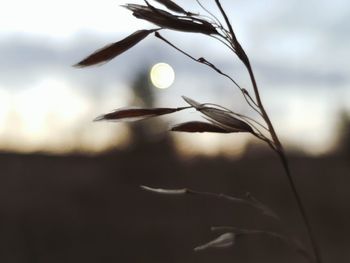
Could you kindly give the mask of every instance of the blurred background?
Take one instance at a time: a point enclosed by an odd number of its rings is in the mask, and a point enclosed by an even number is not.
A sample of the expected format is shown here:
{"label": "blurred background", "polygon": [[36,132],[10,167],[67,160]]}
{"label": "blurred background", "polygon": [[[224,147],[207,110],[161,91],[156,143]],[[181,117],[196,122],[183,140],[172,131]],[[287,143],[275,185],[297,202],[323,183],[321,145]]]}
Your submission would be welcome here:
{"label": "blurred background", "polygon": [[[126,2],[111,0],[89,1],[69,1],[13,0],[0,2],[0,192],[1,234],[0,259],[4,262],[108,262],[114,261],[139,262],[230,262],[234,259],[241,262],[301,262],[300,257],[279,241],[262,237],[242,238],[232,249],[194,253],[192,248],[215,237],[209,228],[214,225],[225,225],[285,232],[308,242],[304,228],[278,158],[266,147],[247,135],[185,134],[171,134],[167,132],[172,125],[189,120],[201,120],[201,116],[193,110],[131,124],[91,122],[97,116],[125,106],[172,107],[185,106],[182,95],[204,102],[216,103],[255,117],[231,82],[204,66],[194,62],[151,35],[130,50],[103,66],[80,69],[71,67],[97,49],[123,38],[137,30],[154,26],[134,18],[122,5]],[[290,157],[291,168],[320,245],[324,262],[349,262],[350,228],[349,200],[350,142],[350,34],[350,3],[344,0],[324,1],[271,0],[223,1],[238,37],[250,57],[265,106]],[[251,90],[248,75],[241,63],[217,41],[198,35],[165,30],[162,35],[195,57],[205,57],[247,89]],[[281,215],[282,221],[274,221],[248,208],[218,200],[196,196],[180,197],[159,196],[139,190],[139,185],[169,188],[184,187],[242,197],[248,192],[271,207]],[[150,82],[151,67],[160,62],[170,65],[176,75],[168,88],[157,87]],[[196,1],[175,1],[191,12],[205,13]],[[201,1],[207,8],[220,17],[213,1]]]}

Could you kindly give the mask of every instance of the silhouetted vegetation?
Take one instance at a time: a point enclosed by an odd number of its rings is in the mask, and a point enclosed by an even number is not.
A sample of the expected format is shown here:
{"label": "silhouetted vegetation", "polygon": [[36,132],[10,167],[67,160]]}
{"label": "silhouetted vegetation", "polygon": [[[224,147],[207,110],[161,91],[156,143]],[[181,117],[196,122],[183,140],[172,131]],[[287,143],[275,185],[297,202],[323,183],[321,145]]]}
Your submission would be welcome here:
{"label": "silhouetted vegetation", "polygon": [[[233,246],[239,237],[257,233],[275,237],[284,242],[310,262],[322,263],[319,247],[310,221],[307,215],[305,207],[289,167],[289,163],[282,145],[261,99],[259,90],[249,57],[240,43],[226,12],[219,0],[215,0],[216,7],[221,15],[221,19],[214,15],[199,0],[197,3],[207,15],[187,11],[171,0],[157,0],[166,10],[153,6],[146,0],[144,5],[134,4],[128,4],[124,5],[136,18],[144,20],[158,26],[158,28],[138,30],[120,41],[104,46],[75,65],[79,67],[85,67],[107,62],[128,50],[151,34],[192,60],[209,67],[220,75],[228,78],[239,91],[252,111],[259,116],[255,118],[231,110],[220,105],[209,103],[200,103],[190,98],[183,96],[184,101],[190,106],[175,108],[128,108],[119,109],[96,118],[97,121],[105,120],[114,121],[137,120],[149,118],[193,108],[202,114],[208,122],[191,121],[177,125],[170,130],[181,132],[208,132],[231,133],[244,132],[266,143],[279,157],[303,222],[312,248],[313,253],[309,255],[308,249],[292,236],[284,233],[224,226],[211,228],[212,230],[220,229],[222,233],[214,239],[194,248],[195,252],[215,248],[225,248]],[[165,29],[202,34],[217,40],[227,48],[240,60],[247,71],[250,79],[251,89],[242,87],[229,75],[203,57],[196,58],[161,35],[159,32]],[[203,195],[215,198],[222,198],[234,202],[239,202],[258,209],[265,215],[278,218],[277,214],[267,206],[247,193],[245,199],[222,194],[218,194],[211,192],[203,192],[187,188],[171,189],[142,186],[143,189],[154,193],[169,195]],[[289,231],[286,228],[283,232]]]}
{"label": "silhouetted vegetation", "polygon": [[[279,212],[288,226],[292,235],[302,235],[301,219],[295,212],[295,206],[286,181],[278,174],[284,171],[275,168],[275,159],[272,155],[246,156],[240,160],[234,161],[220,157],[212,158],[199,157],[187,160],[180,159],[171,153],[167,153],[159,143],[131,150],[92,157],[84,156],[51,156],[36,154],[25,155],[17,154],[0,154],[1,174],[0,178],[1,210],[0,262],[30,263],[64,262],[68,263],[85,262],[150,262],[155,263],[174,262],[260,262],[262,257],[267,262],[282,262],[286,263],[301,262],[299,257],[280,241],[264,236],[250,236],[239,238],[235,246],[226,251],[193,253],[193,247],[215,237],[207,230],[213,225],[234,225],[247,228],[261,228],[266,231],[276,229],[276,224],[253,208],[223,200],[200,196],[175,197],[154,195],[140,190],[138,185],[148,185],[166,187],[180,187],[184,185],[202,191],[231,194],[243,198],[246,191],[252,192],[254,196]],[[324,252],[324,260],[328,262],[347,263],[350,257],[348,248],[350,234],[348,201],[350,197],[348,190],[350,163],[342,157],[313,158],[291,157],[291,165],[315,226],[315,230]],[[278,229],[284,229],[282,224]]]}

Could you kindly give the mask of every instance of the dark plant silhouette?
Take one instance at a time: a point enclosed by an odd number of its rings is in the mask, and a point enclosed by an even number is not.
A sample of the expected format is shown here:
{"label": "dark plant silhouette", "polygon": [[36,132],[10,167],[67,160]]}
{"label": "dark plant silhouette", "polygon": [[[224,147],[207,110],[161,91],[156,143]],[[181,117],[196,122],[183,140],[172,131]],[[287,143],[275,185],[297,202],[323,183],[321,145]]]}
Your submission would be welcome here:
{"label": "dark plant silhouette", "polygon": [[[133,4],[127,4],[123,6],[132,12],[133,16],[147,21],[159,27],[148,30],[140,30],[120,41],[109,45],[97,51],[80,62],[75,66],[84,67],[107,62],[126,51],[151,34],[194,61],[206,65],[221,75],[227,78],[237,87],[248,104],[258,115],[260,119],[254,119],[216,104],[208,103],[200,103],[188,97],[182,97],[189,106],[176,108],[138,108],[121,109],[99,116],[94,120],[110,120],[114,121],[137,120],[153,117],[193,108],[203,114],[207,122],[196,121],[177,124],[170,130],[185,132],[207,132],[230,133],[242,132],[248,133],[264,142],[279,156],[306,227],[312,245],[314,257],[309,256],[307,250],[294,239],[280,234],[256,230],[239,229],[232,227],[216,227],[212,230],[224,232],[216,239],[194,249],[197,251],[212,247],[228,247],[233,245],[237,236],[243,235],[262,234],[280,239],[293,247],[311,262],[315,261],[321,263],[320,253],[315,239],[304,207],[291,174],[285,152],[262,102],[259,91],[250,61],[245,51],[238,40],[227,15],[219,0],[215,0],[216,5],[222,15],[224,22],[222,22],[198,1],[199,6],[203,9],[206,15],[187,11],[171,0],[155,0],[160,4],[166,7],[168,11],[156,7],[145,1],[145,5]],[[159,32],[165,29],[203,34],[217,40],[236,55],[246,68],[250,78],[252,87],[252,94],[245,88],[241,87],[234,79],[203,57],[195,58],[162,36]],[[267,215],[276,219],[277,215],[266,206],[248,194],[245,200],[222,194],[201,192],[190,189],[158,189],[142,186],[146,190],[162,194],[171,194],[180,195],[189,194],[204,195],[249,205],[261,211]]]}

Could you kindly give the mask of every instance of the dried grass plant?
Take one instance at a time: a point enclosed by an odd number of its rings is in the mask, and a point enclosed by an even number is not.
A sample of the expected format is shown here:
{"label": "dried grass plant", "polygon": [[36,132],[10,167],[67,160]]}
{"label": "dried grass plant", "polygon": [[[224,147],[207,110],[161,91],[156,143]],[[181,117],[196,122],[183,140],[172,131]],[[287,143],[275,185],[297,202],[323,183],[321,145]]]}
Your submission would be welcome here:
{"label": "dried grass plant", "polygon": [[[127,4],[123,6],[132,12],[134,17],[150,22],[158,27],[151,29],[138,30],[124,39],[101,48],[74,66],[85,67],[105,63],[128,50],[151,34],[195,62],[206,65],[221,75],[227,78],[238,88],[249,107],[258,114],[259,118],[255,119],[216,104],[198,102],[193,99],[183,96],[188,106],[175,108],[123,108],[97,117],[95,121],[107,120],[112,121],[135,121],[193,108],[200,112],[207,121],[192,121],[178,124],[172,127],[171,131],[195,133],[195,132],[236,133],[241,132],[248,133],[267,144],[278,156],[284,168],[291,189],[293,193],[308,234],[313,251],[311,256],[306,248],[293,238],[277,233],[255,230],[241,229],[229,226],[223,226],[213,227],[212,230],[220,233],[216,239],[195,248],[196,251],[212,248],[231,247],[235,242],[237,236],[246,235],[267,235],[285,242],[303,256],[307,261],[321,263],[321,259],[318,247],[312,231],[312,227],[309,221],[303,204],[290,171],[285,152],[261,99],[258,87],[249,58],[238,40],[232,25],[224,8],[219,0],[214,0],[222,18],[220,19],[207,9],[200,1],[196,1],[206,15],[187,11],[171,0],[154,0],[164,8],[157,8],[146,0],[144,5],[134,4]],[[196,58],[174,44],[160,34],[161,31],[166,29],[192,33],[203,34],[219,41],[223,48],[228,48],[243,64],[249,75],[253,93],[242,87],[230,76],[203,57]],[[143,190],[170,195],[184,195],[188,194],[203,195],[215,198],[222,198],[232,202],[236,202],[254,207],[266,215],[275,218],[279,217],[271,209],[248,194],[245,198],[238,198],[222,194],[196,191],[191,189],[157,189],[142,185]]]}

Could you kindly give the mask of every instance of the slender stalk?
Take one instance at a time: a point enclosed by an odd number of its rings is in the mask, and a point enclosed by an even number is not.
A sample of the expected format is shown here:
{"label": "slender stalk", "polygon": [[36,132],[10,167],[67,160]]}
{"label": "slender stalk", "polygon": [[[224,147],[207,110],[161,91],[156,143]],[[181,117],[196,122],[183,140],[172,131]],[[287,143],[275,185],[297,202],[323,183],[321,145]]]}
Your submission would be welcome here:
{"label": "slender stalk", "polygon": [[282,151],[277,151],[278,155],[280,158],[284,168],[291,187],[296,200],[299,207],[300,212],[304,221],[311,243],[312,247],[314,251],[315,257],[316,262],[321,263],[322,263],[322,260],[320,254],[320,250],[317,243],[312,227],[309,220],[308,219],[305,208],[303,204],[300,196],[297,190],[295,183],[291,174],[290,171],[287,159],[285,153]]}
{"label": "slender stalk", "polygon": [[310,262],[311,257],[306,249],[301,246],[300,245],[298,241],[293,238],[277,233],[263,230],[242,229],[234,227],[228,226],[217,226],[215,227],[211,227],[212,231],[231,231],[235,233],[237,235],[264,235],[275,238],[279,239],[295,249],[296,252],[300,254],[306,259]]}
{"label": "slender stalk", "polygon": [[271,121],[265,109],[261,100],[258,88],[252,68],[249,59],[244,50],[238,41],[235,35],[231,24],[226,13],[223,8],[219,0],[215,0],[216,3],[220,11],[224,18],[230,32],[232,39],[232,44],[236,49],[236,53],[241,60],[245,65],[248,71],[252,84],[258,106],[267,125],[272,139],[276,147],[271,147],[278,155],[281,161],[287,177],[290,186],[296,201],[307,231],[313,250],[316,262],[318,263],[322,263],[320,255],[320,251],[313,233],[312,228],[307,216],[306,211],[296,187],[294,180],[291,174],[286,156],[281,143],[275,131]]}
{"label": "slender stalk", "polygon": [[163,41],[175,49],[189,58],[197,62],[205,65],[211,68],[221,75],[224,76],[234,83],[234,84],[241,92],[244,98],[250,107],[261,116],[263,117],[261,112],[259,111],[259,107],[255,101],[252,98],[246,89],[242,88],[234,79],[219,69],[212,63],[202,57],[197,59],[192,56],[186,52],[176,46],[162,36],[157,32],[155,32],[155,36]]}
{"label": "slender stalk", "polygon": [[[146,6],[131,4],[126,5],[127,9],[131,10],[134,16],[158,25],[160,28],[144,31],[139,31],[120,41],[113,44],[112,52],[110,46],[96,52],[76,65],[82,66],[89,66],[97,64],[101,62],[106,62],[129,49],[150,33],[154,32],[156,36],[186,56],[195,61],[211,68],[221,75],[229,79],[241,92],[244,98],[250,107],[263,118],[267,127],[252,119],[246,116],[232,112],[232,114],[242,119],[253,127],[251,132],[254,136],[267,143],[279,157],[284,169],[304,223],[312,246],[316,263],[322,263],[318,246],[315,238],[303,204],[290,171],[288,161],[282,145],[275,131],[271,121],[263,105],[255,78],[249,59],[237,38],[228,17],[219,0],[214,0],[217,6],[226,23],[227,29],[223,26],[219,19],[204,7],[199,0],[195,0],[209,15],[209,19],[204,19],[199,15],[180,10],[185,14],[180,16],[171,14],[156,8],[151,5],[145,0]],[[176,46],[161,36],[158,32],[162,28],[167,28],[181,31],[202,33],[215,38],[231,50],[240,59],[247,69],[252,85],[254,91],[255,99],[252,98],[247,90],[243,88],[232,78],[203,57],[197,59]],[[248,204],[249,202],[225,195],[205,192],[201,192],[185,189],[166,190],[162,189],[154,189],[147,187],[143,187],[144,189],[161,193],[172,194],[177,194],[190,193],[222,198],[232,201],[244,203]],[[251,199],[254,206],[262,210],[266,213],[266,207],[255,199]],[[251,121],[255,122],[268,131],[270,137],[265,136]],[[107,115],[103,115],[95,120],[102,120]],[[185,109],[191,107],[184,107],[178,109]],[[163,1],[167,7],[167,1]],[[199,27],[203,25],[203,30]],[[196,25],[193,30],[192,26]],[[216,123],[220,123],[219,119]],[[207,31],[206,26],[209,26]]]}
{"label": "slender stalk", "polygon": [[309,220],[307,216],[306,211],[295,183],[290,171],[288,161],[285,154],[283,147],[275,131],[271,121],[262,103],[258,89],[253,71],[248,60],[247,68],[253,85],[254,93],[255,93],[257,102],[262,113],[265,121],[268,126],[271,136],[276,146],[275,151],[280,159],[286,174],[292,191],[298,206],[301,215],[305,225],[313,249],[316,262],[322,263],[320,255],[320,251],[316,240]]}
{"label": "slender stalk", "polygon": [[247,205],[261,211],[264,215],[272,217],[275,219],[279,220],[279,216],[267,206],[258,200],[253,197],[250,193],[246,193],[246,199],[234,197],[226,194],[200,191],[187,188],[173,189],[154,188],[142,185],[141,188],[148,191],[160,194],[171,195],[181,195],[188,194],[204,196],[213,198],[224,199],[231,202],[236,203]]}

